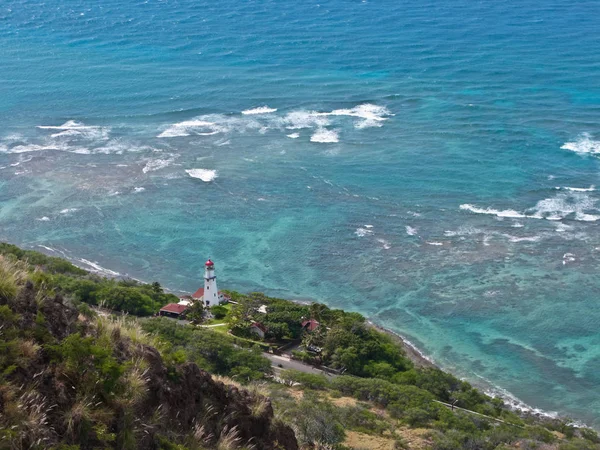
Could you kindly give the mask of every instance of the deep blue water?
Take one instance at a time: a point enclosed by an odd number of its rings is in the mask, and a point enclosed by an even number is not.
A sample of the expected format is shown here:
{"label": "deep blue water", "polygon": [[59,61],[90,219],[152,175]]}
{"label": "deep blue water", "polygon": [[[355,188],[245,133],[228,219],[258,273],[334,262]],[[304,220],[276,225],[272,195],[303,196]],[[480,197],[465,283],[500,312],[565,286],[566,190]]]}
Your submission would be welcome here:
{"label": "deep blue water", "polygon": [[596,1],[365,1],[164,1],[2,0],[0,8],[0,238],[147,280],[158,280],[173,290],[192,291],[200,285],[203,262],[210,256],[216,261],[221,287],[262,291],[290,298],[312,299],[366,314],[376,322],[402,333],[441,365],[478,384],[514,396],[527,404],[600,426],[600,278],[599,192],[600,186],[600,3]]}

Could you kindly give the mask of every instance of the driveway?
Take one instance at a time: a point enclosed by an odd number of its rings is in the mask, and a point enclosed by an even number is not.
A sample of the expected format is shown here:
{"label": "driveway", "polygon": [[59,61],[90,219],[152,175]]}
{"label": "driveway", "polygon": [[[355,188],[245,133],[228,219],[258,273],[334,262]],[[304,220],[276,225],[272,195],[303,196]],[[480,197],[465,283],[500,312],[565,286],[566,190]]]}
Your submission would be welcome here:
{"label": "driveway", "polygon": [[278,376],[282,370],[286,370],[291,369],[306,373],[320,375],[325,375],[331,377],[335,377],[336,375],[331,374],[307,364],[303,363],[299,361],[293,360],[286,356],[281,356],[268,353],[263,353],[264,356],[270,360],[276,376]]}

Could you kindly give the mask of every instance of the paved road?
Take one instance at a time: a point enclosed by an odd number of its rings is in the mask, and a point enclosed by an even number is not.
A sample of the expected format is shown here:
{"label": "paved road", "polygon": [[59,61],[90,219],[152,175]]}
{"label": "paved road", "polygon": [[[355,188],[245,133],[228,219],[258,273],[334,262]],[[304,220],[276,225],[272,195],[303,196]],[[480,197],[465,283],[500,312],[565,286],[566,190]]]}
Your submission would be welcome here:
{"label": "paved road", "polygon": [[282,370],[291,369],[306,373],[330,376],[331,377],[337,376],[326,372],[299,361],[293,360],[288,357],[284,356],[275,355],[268,353],[264,353],[262,354],[271,361],[275,374],[279,375]]}

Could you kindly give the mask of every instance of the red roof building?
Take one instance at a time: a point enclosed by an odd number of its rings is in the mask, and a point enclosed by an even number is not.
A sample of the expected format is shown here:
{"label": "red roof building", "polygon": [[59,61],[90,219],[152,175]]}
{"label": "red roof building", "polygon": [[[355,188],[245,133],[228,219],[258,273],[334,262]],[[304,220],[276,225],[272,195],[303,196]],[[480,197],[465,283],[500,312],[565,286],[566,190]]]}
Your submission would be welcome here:
{"label": "red roof building", "polygon": [[180,304],[170,303],[161,308],[159,312],[159,316],[178,317],[187,310],[188,306]]}
{"label": "red roof building", "polygon": [[311,332],[318,328],[320,324],[319,322],[313,319],[309,319],[311,320],[304,320],[301,324],[302,328]]}
{"label": "red roof building", "polygon": [[196,292],[192,294],[192,298],[193,298],[198,300],[203,299],[204,295],[204,288],[199,288]]}

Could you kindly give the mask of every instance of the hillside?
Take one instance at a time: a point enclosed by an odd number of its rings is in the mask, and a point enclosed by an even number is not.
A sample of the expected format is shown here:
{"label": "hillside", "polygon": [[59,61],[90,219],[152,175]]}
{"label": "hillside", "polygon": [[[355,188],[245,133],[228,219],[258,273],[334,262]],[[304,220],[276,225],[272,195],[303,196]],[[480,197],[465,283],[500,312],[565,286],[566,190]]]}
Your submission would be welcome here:
{"label": "hillside", "polygon": [[34,281],[35,277],[24,264],[0,258],[0,448],[23,449],[27,448],[50,449],[102,448],[145,449],[230,449],[235,448],[296,449],[297,445],[293,430],[273,420],[273,411],[269,400],[215,380],[195,364],[162,357],[159,342],[153,348],[151,338],[143,333],[136,324],[108,318],[86,318],[64,298]]}
{"label": "hillside", "polygon": [[[302,305],[257,294],[230,293],[237,304],[214,310],[220,328],[204,328],[164,318],[146,318],[177,297],[164,292],[158,283],[145,284],[130,280],[105,279],[77,268],[66,261],[0,243],[0,448],[81,449],[95,448],[152,449],[380,449],[535,449],[557,450],[600,449],[600,441],[594,430],[575,428],[566,419],[554,420],[519,415],[466,383],[434,367],[421,367],[409,359],[398,341],[370,326],[363,316],[317,305]],[[328,366],[334,375],[313,374],[273,368],[260,350],[288,342],[302,342],[292,356],[310,366]],[[260,319],[266,332],[262,339],[250,333],[248,326]],[[320,326],[309,332],[302,324],[307,317],[318,318]],[[119,314],[95,313],[98,305],[110,308]],[[453,410],[439,402],[454,403],[458,408]]]}

